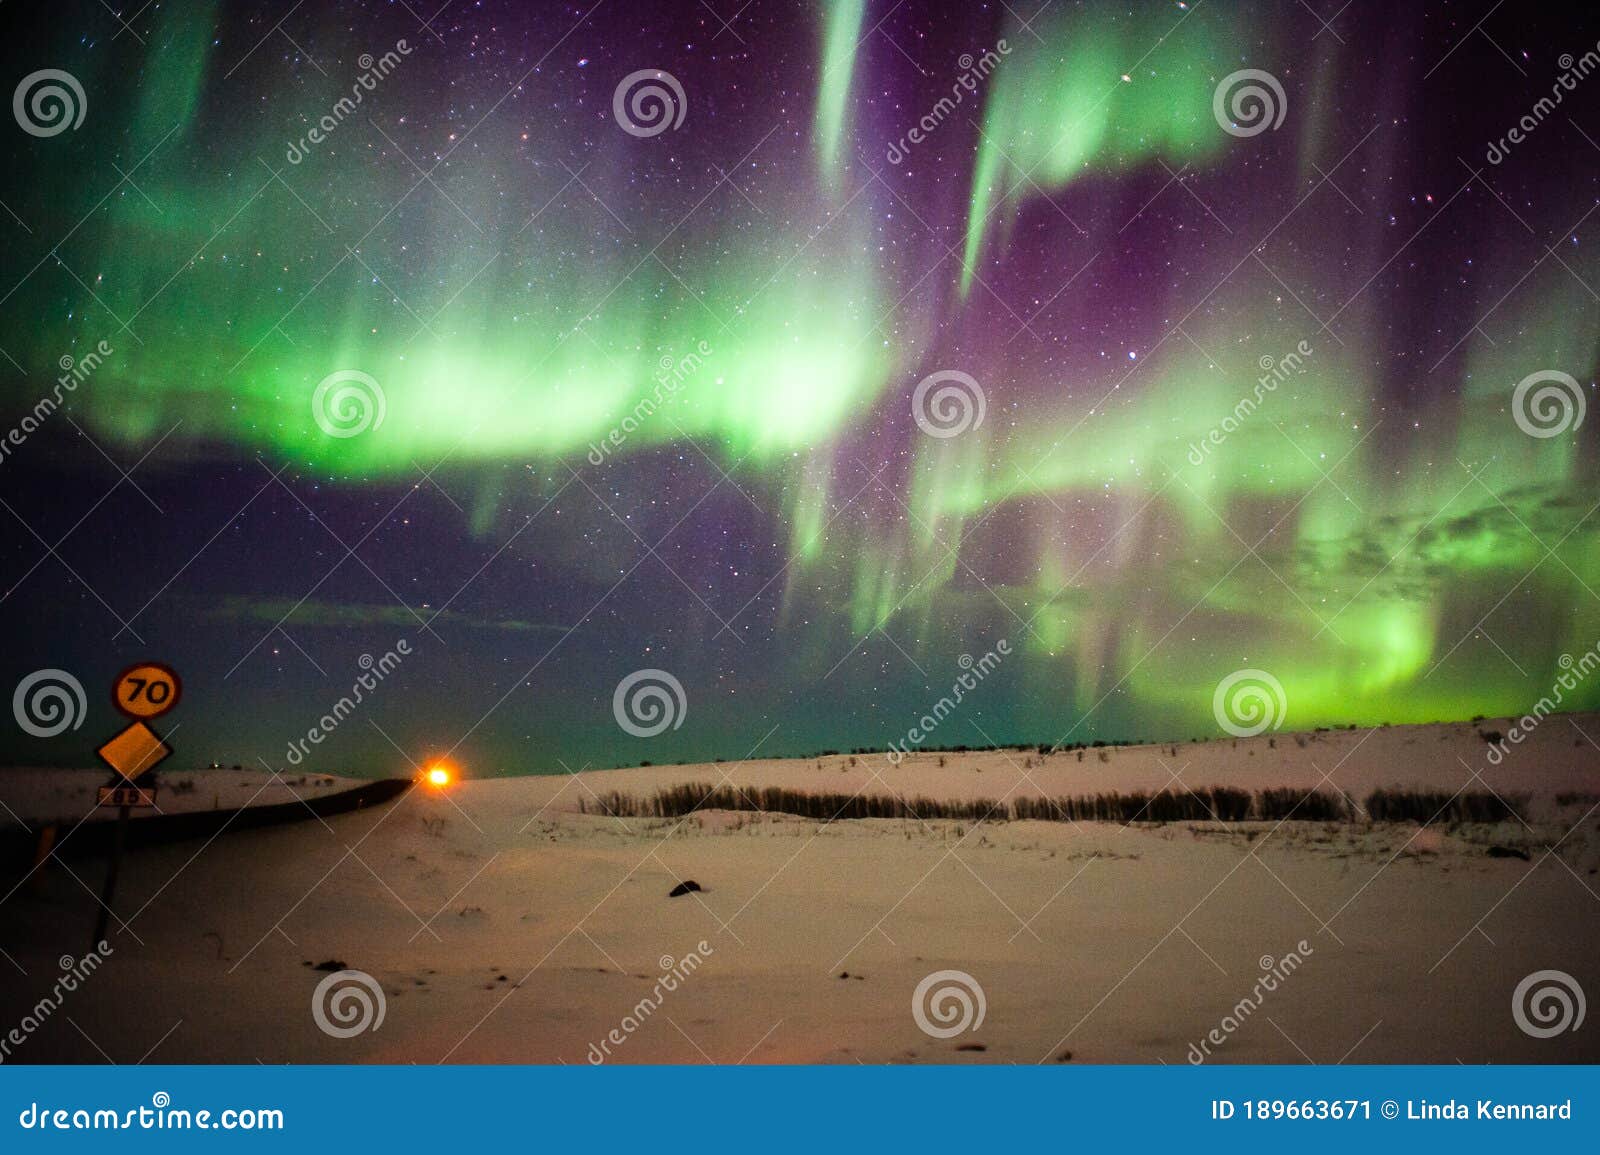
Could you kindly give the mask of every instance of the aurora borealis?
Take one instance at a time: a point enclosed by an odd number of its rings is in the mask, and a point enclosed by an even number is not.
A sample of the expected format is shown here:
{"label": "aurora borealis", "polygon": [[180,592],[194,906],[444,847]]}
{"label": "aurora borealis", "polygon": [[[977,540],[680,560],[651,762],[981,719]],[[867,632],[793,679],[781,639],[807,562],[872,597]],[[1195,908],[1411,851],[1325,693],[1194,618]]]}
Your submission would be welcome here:
{"label": "aurora borealis", "polygon": [[[350,685],[360,659],[408,638],[414,653],[319,754],[367,773],[444,749],[481,774],[888,745],[970,656],[1008,638],[1011,654],[940,738],[965,744],[1213,735],[1212,690],[1235,669],[1267,669],[1284,685],[1288,728],[1518,713],[1600,637],[1600,545],[1592,417],[1547,437],[1523,431],[1512,394],[1532,373],[1565,373],[1592,412],[1600,322],[1593,226],[1600,201],[1600,80],[1582,73],[1600,29],[1564,12],[1427,2],[1374,14],[1329,3],[1053,3],[1028,20],[1004,6],[853,0],[800,4],[451,4],[429,23],[402,4],[309,2],[68,6],[45,15],[6,11],[8,86],[45,67],[72,74],[87,102],[81,126],[42,136],[6,121],[0,375],[8,430],[55,391],[60,405],[1,460],[6,686],[43,666],[73,670],[108,714],[99,685],[134,658],[159,657],[182,669],[191,701],[175,746],[192,759],[268,765]],[[685,723],[647,740],[619,731],[610,706],[617,682],[642,667],[670,670],[686,690]],[[982,388],[985,419],[950,437],[927,432],[912,415],[917,383],[950,369]],[[619,81],[656,70],[682,86],[682,122],[629,130],[613,111]],[[85,764],[94,745],[9,732],[11,760]],[[113,351],[69,390],[56,379],[102,341]],[[333,374],[357,390],[333,413],[312,404]],[[1485,150],[1529,116],[1536,126],[1495,164]],[[382,419],[358,405],[366,381],[382,395]]]}

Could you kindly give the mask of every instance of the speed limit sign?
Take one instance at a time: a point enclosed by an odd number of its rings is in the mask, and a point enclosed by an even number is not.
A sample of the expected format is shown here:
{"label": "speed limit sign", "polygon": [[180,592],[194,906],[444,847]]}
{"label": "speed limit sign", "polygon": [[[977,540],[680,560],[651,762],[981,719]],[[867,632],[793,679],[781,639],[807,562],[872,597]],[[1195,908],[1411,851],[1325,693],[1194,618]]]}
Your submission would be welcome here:
{"label": "speed limit sign", "polygon": [[129,667],[117,679],[113,690],[116,707],[126,715],[140,719],[154,718],[165,713],[177,705],[181,695],[181,680],[172,668],[162,663],[146,662]]}

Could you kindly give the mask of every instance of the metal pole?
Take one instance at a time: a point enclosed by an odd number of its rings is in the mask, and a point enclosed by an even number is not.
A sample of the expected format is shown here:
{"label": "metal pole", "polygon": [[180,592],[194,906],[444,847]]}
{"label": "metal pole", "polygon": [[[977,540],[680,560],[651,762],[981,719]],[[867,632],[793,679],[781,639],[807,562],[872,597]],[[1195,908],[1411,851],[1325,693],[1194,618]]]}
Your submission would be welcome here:
{"label": "metal pole", "polygon": [[99,943],[106,939],[114,891],[123,852],[130,807],[125,805],[119,807],[119,813],[114,834],[112,853],[108,867],[100,903],[96,927],[90,949],[97,952]]}
{"label": "metal pole", "polygon": [[54,846],[58,830],[57,825],[53,823],[42,828],[39,833],[32,870],[30,874],[32,892],[37,895],[44,894],[45,869]]}

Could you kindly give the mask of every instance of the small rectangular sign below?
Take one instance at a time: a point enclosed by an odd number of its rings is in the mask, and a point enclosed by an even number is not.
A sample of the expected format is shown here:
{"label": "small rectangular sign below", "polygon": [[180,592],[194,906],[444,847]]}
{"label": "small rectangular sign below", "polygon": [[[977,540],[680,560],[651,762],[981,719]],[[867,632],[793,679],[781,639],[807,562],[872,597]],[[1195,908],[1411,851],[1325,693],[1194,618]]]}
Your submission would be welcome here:
{"label": "small rectangular sign below", "polygon": [[121,786],[103,786],[98,789],[98,806],[155,807],[156,787],[140,787],[128,785]]}

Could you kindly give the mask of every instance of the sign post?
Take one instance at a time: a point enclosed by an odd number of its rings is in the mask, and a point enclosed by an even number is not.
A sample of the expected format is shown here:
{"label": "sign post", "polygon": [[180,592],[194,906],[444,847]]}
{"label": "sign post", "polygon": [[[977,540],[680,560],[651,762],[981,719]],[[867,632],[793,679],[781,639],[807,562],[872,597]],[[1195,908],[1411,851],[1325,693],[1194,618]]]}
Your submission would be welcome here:
{"label": "sign post", "polygon": [[157,787],[153,781],[142,787],[133,782],[173,752],[165,742],[144,720],[160,716],[176,706],[181,696],[181,681],[174,670],[160,663],[144,662],[126,669],[115,681],[112,694],[117,709],[135,721],[99,748],[98,754],[116,773],[109,784],[99,789],[97,805],[118,807],[118,815],[91,950],[96,949],[107,933],[117,879],[124,850],[130,808],[154,807]]}

